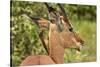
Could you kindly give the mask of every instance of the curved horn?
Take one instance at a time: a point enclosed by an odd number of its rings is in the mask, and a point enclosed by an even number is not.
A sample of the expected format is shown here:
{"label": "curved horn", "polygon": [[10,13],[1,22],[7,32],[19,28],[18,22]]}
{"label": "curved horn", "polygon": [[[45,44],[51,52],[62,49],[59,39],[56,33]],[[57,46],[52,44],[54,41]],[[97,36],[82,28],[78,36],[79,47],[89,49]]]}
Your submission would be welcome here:
{"label": "curved horn", "polygon": [[48,9],[49,12],[56,11],[56,10],[47,3],[46,2],[44,3]]}
{"label": "curved horn", "polygon": [[63,5],[58,3],[58,5],[60,9],[61,10],[64,17],[64,19],[66,22],[67,23],[68,23],[70,27],[72,27],[71,23],[70,23],[68,18],[66,17],[68,17],[67,14],[64,9]]}
{"label": "curved horn", "polygon": [[58,5],[60,8],[65,18],[66,16],[67,18],[67,15],[63,7],[63,5],[58,3]]}

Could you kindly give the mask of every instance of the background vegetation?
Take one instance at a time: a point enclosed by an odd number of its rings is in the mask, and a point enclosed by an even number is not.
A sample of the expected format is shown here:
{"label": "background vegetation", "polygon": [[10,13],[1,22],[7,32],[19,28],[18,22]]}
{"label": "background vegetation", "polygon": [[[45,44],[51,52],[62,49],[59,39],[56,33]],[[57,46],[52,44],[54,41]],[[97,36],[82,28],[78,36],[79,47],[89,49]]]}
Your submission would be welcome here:
{"label": "background vegetation", "polygon": [[[10,24],[11,28],[10,26],[11,36],[11,54],[12,66],[18,66],[24,58],[30,55],[36,55],[47,54],[45,50],[42,45],[38,35],[39,29],[35,24],[32,24],[32,20],[28,18],[25,14],[27,14],[32,17],[39,17],[48,18],[47,15],[47,9],[43,3],[32,2],[22,1],[11,1],[11,5],[10,7],[11,13]],[[65,51],[64,60],[65,58],[65,63],[79,62],[83,62],[96,61],[96,6],[82,5],[68,4],[64,4],[64,7],[73,26],[76,31],[82,36],[85,41],[85,46],[81,52],[81,54],[77,54],[74,49],[66,49]],[[50,4],[53,6],[57,9],[59,8],[54,4]]]}

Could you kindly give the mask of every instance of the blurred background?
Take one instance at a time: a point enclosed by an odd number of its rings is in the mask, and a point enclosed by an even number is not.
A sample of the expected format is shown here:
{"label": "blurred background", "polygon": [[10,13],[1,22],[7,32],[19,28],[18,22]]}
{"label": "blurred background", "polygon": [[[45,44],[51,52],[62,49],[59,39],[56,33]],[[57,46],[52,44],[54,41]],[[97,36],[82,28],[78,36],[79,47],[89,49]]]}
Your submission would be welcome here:
{"label": "blurred background", "polygon": [[[45,18],[48,19],[47,10],[46,6],[42,3],[38,2],[24,1],[20,1],[14,0],[10,2],[10,11],[11,9],[10,18],[10,30],[11,50],[11,56],[12,66],[18,66],[22,61],[24,59],[28,56],[31,55],[42,55],[47,54],[40,40],[38,35],[39,29],[36,25],[32,23],[33,21],[24,14],[28,14],[31,17]],[[79,33],[82,38],[84,39],[85,43],[85,47],[81,50],[81,54],[77,54],[75,50],[73,49],[65,49],[64,60],[65,63],[69,63],[84,62],[91,62],[96,61],[96,6],[92,5],[86,5],[68,4],[64,4],[65,11],[66,11],[71,22],[73,26],[75,31]],[[50,4],[56,9],[58,9],[58,6],[54,3]]]}

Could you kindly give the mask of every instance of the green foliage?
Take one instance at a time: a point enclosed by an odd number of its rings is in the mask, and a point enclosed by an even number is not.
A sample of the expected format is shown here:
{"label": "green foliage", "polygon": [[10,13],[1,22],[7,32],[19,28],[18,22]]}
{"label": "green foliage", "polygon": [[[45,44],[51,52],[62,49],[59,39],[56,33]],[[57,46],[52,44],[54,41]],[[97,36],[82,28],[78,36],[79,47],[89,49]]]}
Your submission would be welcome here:
{"label": "green foliage", "polygon": [[[13,63],[19,62],[19,63],[22,61],[17,59],[23,59],[27,56],[33,54],[45,54],[45,50],[43,50],[43,46],[42,46],[38,36],[39,27],[38,29],[37,26],[32,24],[31,22],[33,21],[26,20],[24,19],[28,19],[22,16],[15,16],[17,17],[12,17],[11,20],[11,25],[12,23],[11,28],[11,41],[12,39],[11,44],[13,52],[12,54],[13,58],[12,57]],[[19,65],[17,64],[16,64],[14,65]],[[15,19],[17,20],[14,20]]]}
{"label": "green foliage", "polygon": [[[43,3],[40,3],[28,1],[11,1],[11,7],[10,5],[11,13],[10,23],[11,25],[10,29],[11,33],[11,47],[12,51],[11,55],[12,63],[13,66],[18,66],[22,61],[26,57],[30,55],[39,55],[46,54],[46,52],[42,45],[38,35],[39,31],[39,29],[36,25],[32,23],[33,21],[24,15],[26,14],[32,17],[37,17],[48,18],[47,15],[47,9]],[[74,62],[92,61],[94,61],[96,60],[96,22],[95,24],[96,16],[96,7],[94,6],[75,5],[69,5],[65,4],[64,7],[68,14],[69,18],[70,18],[73,25],[76,31],[77,29],[80,35],[82,35],[85,41],[85,48],[80,52],[82,53],[78,55],[75,50],[71,49],[66,49],[65,52],[65,56],[64,54],[65,59],[65,63]],[[56,8],[58,8],[55,4],[51,4]]]}
{"label": "green foliage", "polygon": [[84,5],[78,5],[74,4],[68,5],[64,4],[64,6],[67,13],[68,11],[68,15],[71,19],[76,20],[74,19],[79,20],[90,20],[91,21],[96,20],[96,6]]}
{"label": "green foliage", "polygon": [[[14,1],[10,4],[12,4],[11,7],[11,23],[10,21],[11,25],[11,29],[10,27],[11,33],[11,41],[12,39],[11,43],[12,49],[11,47],[12,51],[12,53],[11,57],[12,55],[13,66],[19,65],[24,58],[30,55],[42,54],[46,54],[46,53],[42,45],[41,44],[40,39],[39,41],[38,31],[39,33],[39,28],[34,24],[32,24],[33,21],[26,17],[24,15],[25,11],[24,14],[22,10],[26,11],[27,14],[28,12],[30,16],[32,11],[35,13],[33,13],[31,14],[36,17],[39,16],[37,17],[42,16],[44,16],[45,13],[42,13],[42,10],[39,8],[38,8],[36,7],[38,6],[32,7],[32,6],[39,4],[37,3],[33,4],[30,2],[18,2]],[[41,10],[41,13],[40,14],[35,12],[37,12],[37,11],[40,12],[38,10]],[[40,3],[39,6],[41,6],[41,7],[42,9],[42,7]],[[34,8],[33,10],[30,8]],[[31,7],[29,7],[30,5]],[[37,9],[36,11],[36,8],[37,8]]]}

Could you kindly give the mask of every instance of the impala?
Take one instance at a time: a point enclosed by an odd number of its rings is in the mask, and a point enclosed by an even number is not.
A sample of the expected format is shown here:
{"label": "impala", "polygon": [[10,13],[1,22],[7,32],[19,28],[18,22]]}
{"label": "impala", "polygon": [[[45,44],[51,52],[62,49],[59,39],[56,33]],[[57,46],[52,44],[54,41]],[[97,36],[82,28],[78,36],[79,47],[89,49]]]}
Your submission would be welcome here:
{"label": "impala", "polygon": [[[56,13],[56,15],[51,12],[49,13],[50,15],[51,20],[50,18],[50,20],[42,19],[32,19],[36,21],[41,25],[39,26],[44,26],[48,27],[47,25],[49,24],[49,36],[48,43],[45,45],[48,45],[49,48],[47,49],[48,53],[48,55],[35,55],[37,56],[33,55],[29,56],[23,60],[21,64],[20,64],[21,66],[32,65],[37,65],[52,64],[60,64],[64,63],[64,49],[68,48],[72,48],[77,50],[79,51],[82,46],[83,46],[84,42],[78,34],[73,30],[72,25],[70,25],[70,21],[69,23],[68,19],[66,20],[67,17],[59,15],[59,13]],[[44,42],[45,42],[43,39],[43,38],[40,39]]]}

